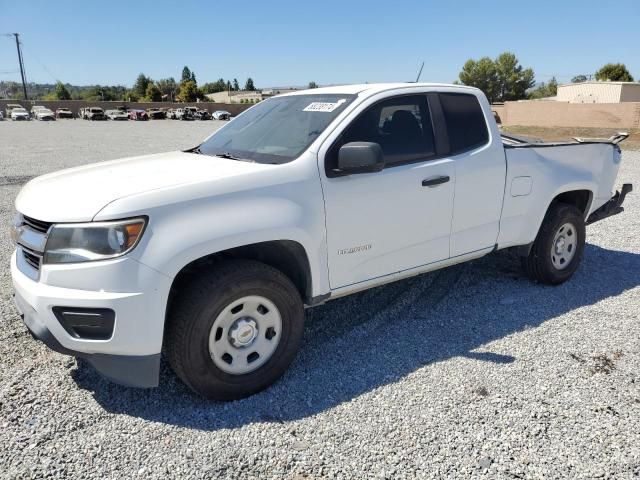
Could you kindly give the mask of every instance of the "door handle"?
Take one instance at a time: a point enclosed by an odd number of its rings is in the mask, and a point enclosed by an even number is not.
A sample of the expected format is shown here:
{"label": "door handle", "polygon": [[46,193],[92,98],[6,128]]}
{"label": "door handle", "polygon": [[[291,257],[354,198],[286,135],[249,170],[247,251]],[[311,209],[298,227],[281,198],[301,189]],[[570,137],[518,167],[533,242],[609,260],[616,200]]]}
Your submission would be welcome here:
{"label": "door handle", "polygon": [[438,177],[427,178],[429,179],[424,179],[422,182],[422,186],[429,187],[431,187],[446,183],[450,181],[450,177],[448,176],[436,176]]}

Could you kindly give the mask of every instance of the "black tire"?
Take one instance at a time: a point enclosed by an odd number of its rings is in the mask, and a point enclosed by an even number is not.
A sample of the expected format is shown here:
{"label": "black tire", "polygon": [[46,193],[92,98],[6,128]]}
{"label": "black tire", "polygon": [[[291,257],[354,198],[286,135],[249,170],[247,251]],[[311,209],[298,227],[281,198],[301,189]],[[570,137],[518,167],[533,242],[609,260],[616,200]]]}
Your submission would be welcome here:
{"label": "black tire", "polygon": [[[534,243],[528,256],[523,258],[523,267],[529,278],[537,282],[552,285],[558,285],[568,280],[578,268],[583,255],[585,243],[585,224],[583,214],[579,209],[572,205],[561,203],[554,203],[549,209],[544,219]],[[554,244],[554,238],[561,228],[568,223],[574,226],[577,239],[573,256],[566,266],[556,268],[552,259]]]}
{"label": "black tire", "polygon": [[[214,265],[211,271],[196,273],[181,283],[178,293],[171,303],[167,320],[168,324],[165,343],[168,361],[179,378],[194,391],[206,398],[225,401],[243,398],[263,390],[282,376],[297,353],[304,331],[304,307],[299,293],[289,278],[278,270],[259,262],[247,260],[231,260]],[[239,375],[227,373],[216,366],[209,352],[209,334],[216,318],[233,301],[249,295],[260,295],[270,300],[278,308],[282,321],[282,331],[278,346],[267,362],[254,371]]]}

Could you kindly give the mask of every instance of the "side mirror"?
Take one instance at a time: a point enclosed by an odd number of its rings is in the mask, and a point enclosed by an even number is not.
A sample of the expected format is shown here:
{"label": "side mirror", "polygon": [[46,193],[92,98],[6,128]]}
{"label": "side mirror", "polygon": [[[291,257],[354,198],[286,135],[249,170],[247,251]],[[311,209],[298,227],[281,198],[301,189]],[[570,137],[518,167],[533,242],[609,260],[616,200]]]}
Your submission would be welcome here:
{"label": "side mirror", "polygon": [[338,156],[338,170],[334,172],[338,175],[349,175],[354,174],[379,172],[384,168],[385,164],[383,152],[379,144],[371,142],[351,142],[344,145],[339,149]]}

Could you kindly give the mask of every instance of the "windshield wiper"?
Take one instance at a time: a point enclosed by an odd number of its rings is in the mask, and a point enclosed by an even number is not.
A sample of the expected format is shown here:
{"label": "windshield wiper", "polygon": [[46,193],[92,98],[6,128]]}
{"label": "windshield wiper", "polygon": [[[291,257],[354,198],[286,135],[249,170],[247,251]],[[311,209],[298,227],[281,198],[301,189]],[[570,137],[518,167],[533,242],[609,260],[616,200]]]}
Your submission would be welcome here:
{"label": "windshield wiper", "polygon": [[228,152],[221,152],[223,153],[218,153],[214,155],[221,158],[236,160],[240,160],[241,159],[237,157]]}
{"label": "windshield wiper", "polygon": [[215,154],[215,156],[226,159],[229,159],[241,161],[250,162],[254,163],[254,160],[240,158],[228,152],[221,152],[223,153],[219,153]]}
{"label": "windshield wiper", "polygon": [[200,146],[197,146],[193,148],[186,151],[186,152],[191,153],[198,154],[202,154],[202,152],[200,148]]}

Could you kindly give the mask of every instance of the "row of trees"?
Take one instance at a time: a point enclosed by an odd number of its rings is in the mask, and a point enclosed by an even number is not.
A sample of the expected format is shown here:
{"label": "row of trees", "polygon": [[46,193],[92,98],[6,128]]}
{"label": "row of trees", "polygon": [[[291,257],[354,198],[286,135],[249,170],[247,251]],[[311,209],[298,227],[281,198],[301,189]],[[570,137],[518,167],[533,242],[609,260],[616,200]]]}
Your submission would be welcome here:
{"label": "row of trees", "polygon": [[[464,65],[459,75],[459,83],[479,88],[485,93],[491,103],[525,99],[534,99],[555,96],[557,92],[558,82],[554,76],[547,82],[542,82],[536,86],[534,71],[530,68],[523,68],[514,54],[510,52],[504,52],[494,59],[484,57],[478,60],[469,59]],[[599,81],[634,81],[632,76],[624,64],[615,64],[609,63],[600,68],[595,74],[595,79]],[[579,75],[572,79],[573,83],[585,82],[589,79],[586,75]]]}
{"label": "row of trees", "polygon": [[[121,86],[103,86],[99,85],[81,88],[58,82],[54,90],[39,96],[45,100],[60,100],[79,99],[91,101],[106,100],[121,101],[160,101],[165,100],[191,102],[203,98],[208,94],[223,91],[240,91],[240,85],[236,77],[232,81],[221,78],[214,82],[208,82],[199,87],[197,81],[195,73],[185,65],[179,83],[172,77],[155,80],[140,72],[131,90]],[[244,90],[256,91],[253,78],[248,78],[244,85]]]}
{"label": "row of trees", "polygon": [[[179,83],[172,77],[162,79],[155,81],[142,73],[138,76],[130,93],[130,97],[136,97],[135,100],[158,101],[165,99],[189,102],[204,98],[208,94],[223,91],[240,91],[239,81],[235,78],[231,81],[221,78],[215,82],[208,82],[199,87],[196,78],[195,72],[185,66],[182,71],[181,79]],[[252,78],[248,78],[245,83],[244,90],[256,91],[256,88]]]}

